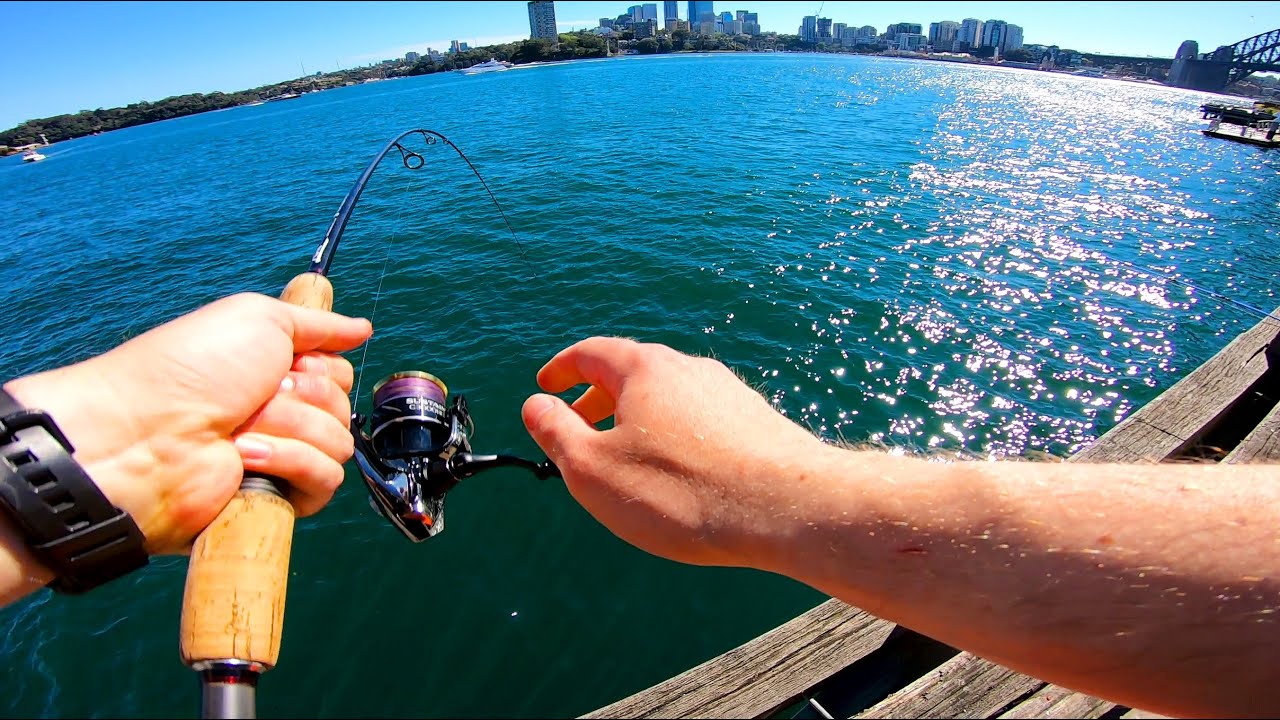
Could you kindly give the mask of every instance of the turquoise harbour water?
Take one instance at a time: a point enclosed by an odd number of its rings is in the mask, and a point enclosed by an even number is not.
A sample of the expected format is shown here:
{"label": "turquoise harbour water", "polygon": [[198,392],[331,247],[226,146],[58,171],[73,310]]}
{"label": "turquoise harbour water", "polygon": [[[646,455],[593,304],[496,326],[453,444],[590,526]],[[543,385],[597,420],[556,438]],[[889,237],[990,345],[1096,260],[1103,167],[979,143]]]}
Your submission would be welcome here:
{"label": "turquoise harbour water", "polygon": [[[641,57],[543,67],[472,77],[438,75],[369,84],[143,126],[58,144],[36,165],[0,160],[0,315],[6,319],[0,369],[5,378],[84,358],[217,297],[246,289],[275,295],[306,263],[343,196],[375,152],[398,131],[421,126],[446,134],[473,159],[504,206],[528,253],[526,265],[466,165],[438,146],[418,173],[385,162],[357,210],[334,267],[338,310],[368,316],[383,259],[391,255],[363,388],[392,370],[432,371],[472,402],[476,450],[538,455],[517,414],[540,365],[571,341],[594,334],[626,335],[720,358],[756,384],[787,414],[826,436],[981,456],[1073,453],[1201,363],[1257,318],[1174,281],[1185,281],[1267,309],[1276,307],[1280,189],[1276,154],[1203,137],[1198,106],[1211,96],[1145,85],[861,56]],[[450,495],[447,533],[412,546],[370,511],[354,469],[333,505],[297,526],[281,662],[260,683],[261,716],[574,716],[646,687],[751,638],[821,601],[820,594],[783,578],[742,570],[685,567],[647,556],[616,539],[576,505],[562,487],[510,471],[472,479]],[[40,593],[0,612],[0,716],[193,717],[198,711],[197,679],[178,659],[177,637],[185,558],[159,558],[148,570],[78,599]],[[1144,276],[1125,263],[1159,269]]]}

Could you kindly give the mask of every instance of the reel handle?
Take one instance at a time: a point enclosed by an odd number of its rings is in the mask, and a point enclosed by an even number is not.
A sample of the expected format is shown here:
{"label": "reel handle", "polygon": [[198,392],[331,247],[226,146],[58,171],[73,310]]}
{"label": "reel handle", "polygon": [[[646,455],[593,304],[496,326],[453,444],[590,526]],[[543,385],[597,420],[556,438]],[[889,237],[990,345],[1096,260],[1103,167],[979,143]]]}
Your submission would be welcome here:
{"label": "reel handle", "polygon": [[[253,717],[253,695],[244,698],[244,692],[252,693],[257,675],[277,664],[282,631],[294,521],[294,507],[282,496],[279,478],[246,473],[238,493],[198,537],[191,553],[184,594],[180,634],[181,660],[203,674],[205,717]],[[308,271],[292,279],[279,298],[299,306],[330,310],[333,303],[333,286],[325,276]],[[239,697],[228,691],[238,686]]]}

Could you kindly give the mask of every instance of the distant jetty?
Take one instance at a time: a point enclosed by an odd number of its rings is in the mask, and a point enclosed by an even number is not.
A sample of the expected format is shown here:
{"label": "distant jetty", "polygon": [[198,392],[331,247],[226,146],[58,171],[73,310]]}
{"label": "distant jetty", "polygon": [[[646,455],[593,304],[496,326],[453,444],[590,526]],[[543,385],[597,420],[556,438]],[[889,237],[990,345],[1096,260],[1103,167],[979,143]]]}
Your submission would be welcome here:
{"label": "distant jetty", "polygon": [[1280,124],[1276,114],[1277,106],[1269,103],[1259,102],[1250,107],[1232,106],[1208,103],[1201,106],[1202,118],[1211,120],[1209,127],[1201,132],[1207,136],[1268,148],[1280,147],[1280,141],[1277,137]]}

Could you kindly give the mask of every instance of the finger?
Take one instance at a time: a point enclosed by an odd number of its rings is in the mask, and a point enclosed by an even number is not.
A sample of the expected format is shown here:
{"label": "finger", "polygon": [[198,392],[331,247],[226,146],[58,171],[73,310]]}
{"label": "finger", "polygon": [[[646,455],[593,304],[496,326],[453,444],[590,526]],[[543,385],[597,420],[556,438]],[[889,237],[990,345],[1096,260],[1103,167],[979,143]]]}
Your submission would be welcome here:
{"label": "finger", "polygon": [[553,462],[563,469],[586,455],[589,444],[599,431],[559,398],[551,395],[537,394],[526,400],[522,408],[522,418],[531,436]]}
{"label": "finger", "polygon": [[331,378],[344,393],[350,393],[354,380],[354,372],[351,363],[340,355],[316,352],[307,352],[296,356],[293,367],[293,371]]}
{"label": "finger", "polygon": [[579,398],[572,403],[572,408],[591,424],[597,423],[613,415],[615,411],[615,402],[613,397],[596,386],[590,386]]}
{"label": "finger", "polygon": [[578,342],[557,354],[538,372],[537,379],[541,388],[548,392],[562,392],[576,385],[586,383],[599,387],[605,392],[614,397],[619,393],[627,372],[634,367],[641,350],[640,344],[628,339],[608,337],[593,337]]}
{"label": "finger", "polygon": [[[238,429],[236,433],[251,433],[291,439],[307,443],[338,462],[345,462],[354,452],[354,442],[349,429],[350,413],[337,414],[308,403],[289,392],[278,393],[246,423]],[[347,402],[346,395],[339,395],[343,403]]]}
{"label": "finger", "polygon": [[307,373],[289,372],[281,383],[276,397],[287,396],[322,410],[340,422],[347,423],[350,419],[351,410],[349,397],[335,381],[330,378]]}
{"label": "finger", "polygon": [[343,481],[344,471],[341,463],[305,442],[255,433],[244,433],[236,437],[235,444],[240,453],[246,471],[268,474],[285,480],[290,484],[285,490],[286,497],[293,503],[297,516],[304,517],[314,514],[327,504]]}
{"label": "finger", "polygon": [[350,317],[327,311],[293,305],[276,300],[277,320],[293,340],[295,354],[316,350],[327,352],[339,352],[355,349],[372,335],[372,325],[367,319]]}

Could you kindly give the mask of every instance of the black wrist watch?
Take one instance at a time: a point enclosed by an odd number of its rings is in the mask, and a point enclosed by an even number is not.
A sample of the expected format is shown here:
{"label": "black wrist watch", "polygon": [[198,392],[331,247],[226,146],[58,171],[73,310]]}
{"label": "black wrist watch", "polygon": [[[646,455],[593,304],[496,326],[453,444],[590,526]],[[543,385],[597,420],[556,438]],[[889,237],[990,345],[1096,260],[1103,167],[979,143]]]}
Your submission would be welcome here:
{"label": "black wrist watch", "polygon": [[10,518],[35,556],[57,576],[49,587],[62,593],[79,594],[149,564],[143,534],[129,514],[111,504],[72,456],[74,448],[46,412],[25,408],[0,388],[0,509]]}

